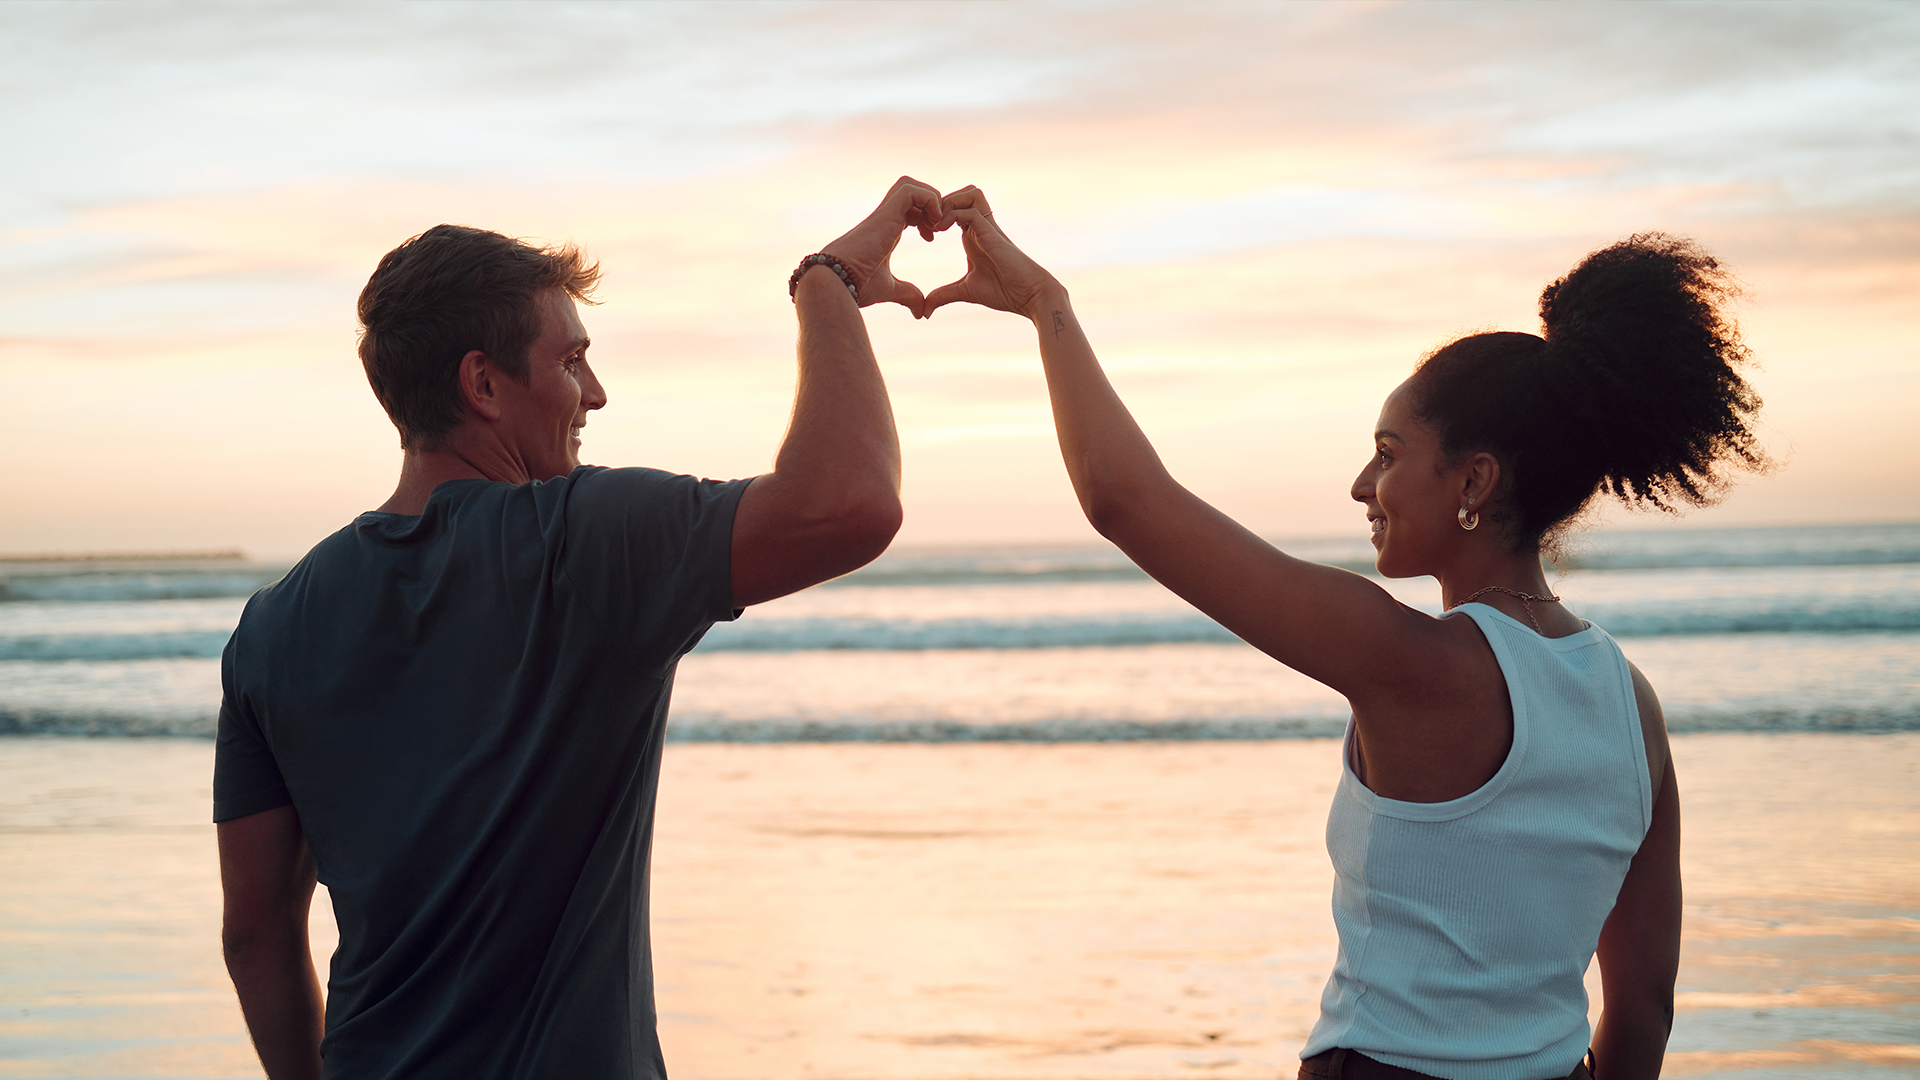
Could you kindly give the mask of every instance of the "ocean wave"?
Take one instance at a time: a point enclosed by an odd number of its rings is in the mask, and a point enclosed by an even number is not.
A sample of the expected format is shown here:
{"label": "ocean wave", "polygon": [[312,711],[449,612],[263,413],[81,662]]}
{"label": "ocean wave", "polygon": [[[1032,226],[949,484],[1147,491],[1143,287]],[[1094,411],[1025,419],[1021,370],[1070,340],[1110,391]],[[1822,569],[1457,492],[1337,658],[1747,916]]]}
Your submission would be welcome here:
{"label": "ocean wave", "polygon": [[141,711],[107,708],[11,708],[0,706],[0,736],[176,737],[213,738],[217,728],[217,711],[210,709]]}
{"label": "ocean wave", "polygon": [[1096,619],[1054,618],[1004,619],[972,618],[927,620],[835,619],[747,619],[716,625],[699,645],[698,651],[804,651],[829,650],[915,651],[943,649],[1027,649],[1233,642],[1239,639],[1211,619],[1195,614],[1183,616]]}
{"label": "ocean wave", "polygon": [[[1572,551],[1555,565],[1564,570],[1629,571],[1728,568],[1874,566],[1920,563],[1920,524],[1603,532],[1576,537]],[[130,601],[246,597],[284,574],[285,564],[214,561],[153,561],[0,562],[0,601]],[[1116,582],[1146,580],[1143,572],[1112,546],[998,546],[970,548],[891,550],[867,566],[823,587],[903,587]],[[1374,554],[1364,535],[1331,539],[1279,540],[1275,544],[1295,557],[1371,574]]]}
{"label": "ocean wave", "polygon": [[[1150,616],[1097,619],[957,619],[935,620],[748,619],[714,626],[697,651],[921,650],[940,649],[1028,649],[1234,642],[1240,640],[1223,626],[1199,614],[1184,616]],[[1747,607],[1728,605],[1692,610],[1636,610],[1620,608],[1590,612],[1594,621],[1616,637],[1687,636],[1769,632],[1826,633],[1920,630],[1920,598],[1887,598],[1846,605],[1815,603]]]}
{"label": "ocean wave", "polygon": [[1920,523],[1894,524],[1603,532],[1574,536],[1570,553],[1560,564],[1569,569],[1600,570],[1648,570],[1697,568],[1875,566],[1920,563]]}
{"label": "ocean wave", "polygon": [[1910,597],[1845,606],[1809,605],[1748,609],[1656,611],[1611,609],[1596,604],[1580,611],[1615,637],[1691,636],[1760,633],[1816,633],[1821,634],[1920,630],[1920,610]]}
{"label": "ocean wave", "polygon": [[[696,649],[701,652],[899,651],[1116,647],[1170,644],[1224,644],[1241,640],[1219,624],[1197,613],[1090,618],[934,619],[752,618],[716,625]],[[1814,633],[1899,632],[1920,630],[1920,597],[1860,598],[1839,604],[1812,598],[1749,605],[1730,603],[1690,610],[1638,609],[1624,605],[1592,605],[1580,611],[1617,638],[1762,633]],[[0,635],[0,661],[120,661],[183,658],[218,659],[231,632],[224,630],[171,630],[142,633]]]}
{"label": "ocean wave", "polygon": [[[1920,523],[1874,525],[1639,531],[1622,530],[1579,535],[1556,567],[1567,570],[1637,570],[1725,568],[1867,566],[1920,563]],[[841,586],[942,585],[1140,580],[1146,576],[1114,547],[1035,547],[930,550],[899,549],[832,584]],[[1295,557],[1367,574],[1374,570],[1374,551],[1365,535],[1337,538],[1274,540],[1275,546]]]}
{"label": "ocean wave", "polygon": [[129,634],[65,634],[0,637],[0,661],[20,660],[35,661],[120,661],[187,658],[216,659],[220,657],[231,634],[230,630],[213,631],[175,631]]}
{"label": "ocean wave", "polygon": [[[665,736],[668,742],[781,743],[883,742],[901,743],[1031,742],[1036,743],[1252,741],[1339,737],[1345,730],[1346,718],[1321,716],[1152,721],[1111,721],[1080,719],[1051,719],[975,724],[953,721],[877,721],[853,718],[840,720],[671,720]],[[1920,708],[1865,709],[1841,707],[1828,709],[1763,709],[1741,712],[1710,710],[1668,716],[1667,728],[1675,734],[1718,732],[1807,732],[1860,733],[1920,730]]]}
{"label": "ocean wave", "polygon": [[1245,741],[1338,737],[1345,729],[1346,719],[1317,716],[1294,718],[1249,718],[1164,721],[1053,719],[984,723],[949,721],[882,721],[853,718],[838,720],[670,720],[665,736],[668,742],[785,743],[831,743],[835,742],[928,743],[1022,742],[1035,743]]}
{"label": "ocean wave", "polygon": [[1643,551],[1602,551],[1569,556],[1555,564],[1559,569],[1587,571],[1737,568],[1865,566],[1899,565],[1920,563],[1920,548],[1900,546],[1874,549],[1856,548],[1733,551],[1709,548],[1690,551],[1651,552]]}
{"label": "ocean wave", "polygon": [[87,569],[69,573],[44,572],[0,574],[0,602],[102,602],[245,598],[284,575],[285,566],[254,566],[214,571],[191,571],[138,568],[122,570]]}
{"label": "ocean wave", "polygon": [[[669,720],[666,741],[686,743],[964,743],[997,742],[1052,743],[1252,741],[1338,737],[1346,720],[1322,714],[1296,717],[1253,717],[1152,721],[1081,719],[1041,719],[996,723],[828,718],[735,720],[692,717]],[[1920,705],[1873,708],[1834,706],[1732,710],[1714,708],[1669,712],[1667,729],[1676,734],[1727,732],[1877,733],[1920,730]],[[212,710],[142,712],[108,709],[0,709],[0,736],[213,737],[218,721]]]}

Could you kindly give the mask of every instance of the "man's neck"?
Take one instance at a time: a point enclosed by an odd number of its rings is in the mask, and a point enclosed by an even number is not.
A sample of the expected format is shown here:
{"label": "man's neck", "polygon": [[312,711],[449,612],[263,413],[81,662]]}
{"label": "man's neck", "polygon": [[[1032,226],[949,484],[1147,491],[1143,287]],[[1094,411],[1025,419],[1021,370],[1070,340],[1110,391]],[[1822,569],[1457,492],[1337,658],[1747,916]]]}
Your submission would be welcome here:
{"label": "man's neck", "polygon": [[486,479],[504,479],[490,476],[453,448],[427,451],[409,450],[404,454],[400,479],[394,492],[378,511],[412,516],[421,514],[433,489],[440,484],[450,480],[475,478]]}

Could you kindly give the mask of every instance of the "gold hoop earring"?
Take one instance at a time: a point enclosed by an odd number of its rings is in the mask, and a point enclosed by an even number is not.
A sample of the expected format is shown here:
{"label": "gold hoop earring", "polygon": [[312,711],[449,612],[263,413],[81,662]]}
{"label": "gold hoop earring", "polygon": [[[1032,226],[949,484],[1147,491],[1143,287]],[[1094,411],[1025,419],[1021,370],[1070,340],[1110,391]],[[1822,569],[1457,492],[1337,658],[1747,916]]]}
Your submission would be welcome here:
{"label": "gold hoop earring", "polygon": [[1479,523],[1479,514],[1475,512],[1470,512],[1467,506],[1462,506],[1458,512],[1458,523],[1463,530],[1470,531],[1476,529]]}

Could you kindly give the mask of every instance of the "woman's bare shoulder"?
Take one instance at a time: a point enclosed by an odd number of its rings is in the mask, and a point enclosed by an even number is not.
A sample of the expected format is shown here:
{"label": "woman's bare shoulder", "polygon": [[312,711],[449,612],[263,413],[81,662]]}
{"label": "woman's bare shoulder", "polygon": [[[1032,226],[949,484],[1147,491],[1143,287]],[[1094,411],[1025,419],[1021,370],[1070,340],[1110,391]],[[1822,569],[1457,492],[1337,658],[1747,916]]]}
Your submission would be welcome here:
{"label": "woman's bare shoulder", "polygon": [[1632,679],[1643,739],[1645,743],[1651,790],[1657,794],[1661,791],[1670,759],[1670,748],[1663,710],[1654,689],[1641,671],[1629,660],[1628,665]]}

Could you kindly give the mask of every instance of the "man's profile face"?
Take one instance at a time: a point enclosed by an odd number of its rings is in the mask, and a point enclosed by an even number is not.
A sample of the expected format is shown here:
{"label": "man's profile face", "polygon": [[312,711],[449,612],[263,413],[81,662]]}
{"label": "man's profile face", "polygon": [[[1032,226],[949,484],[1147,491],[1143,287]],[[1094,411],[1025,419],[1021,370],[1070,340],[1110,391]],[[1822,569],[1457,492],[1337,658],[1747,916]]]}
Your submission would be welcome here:
{"label": "man's profile face", "polygon": [[586,360],[589,340],[572,298],[559,288],[543,290],[536,296],[542,330],[529,350],[526,386],[507,389],[513,406],[502,415],[502,433],[525,464],[531,481],[565,475],[579,464],[580,432],[589,411],[602,407],[608,398]]}

